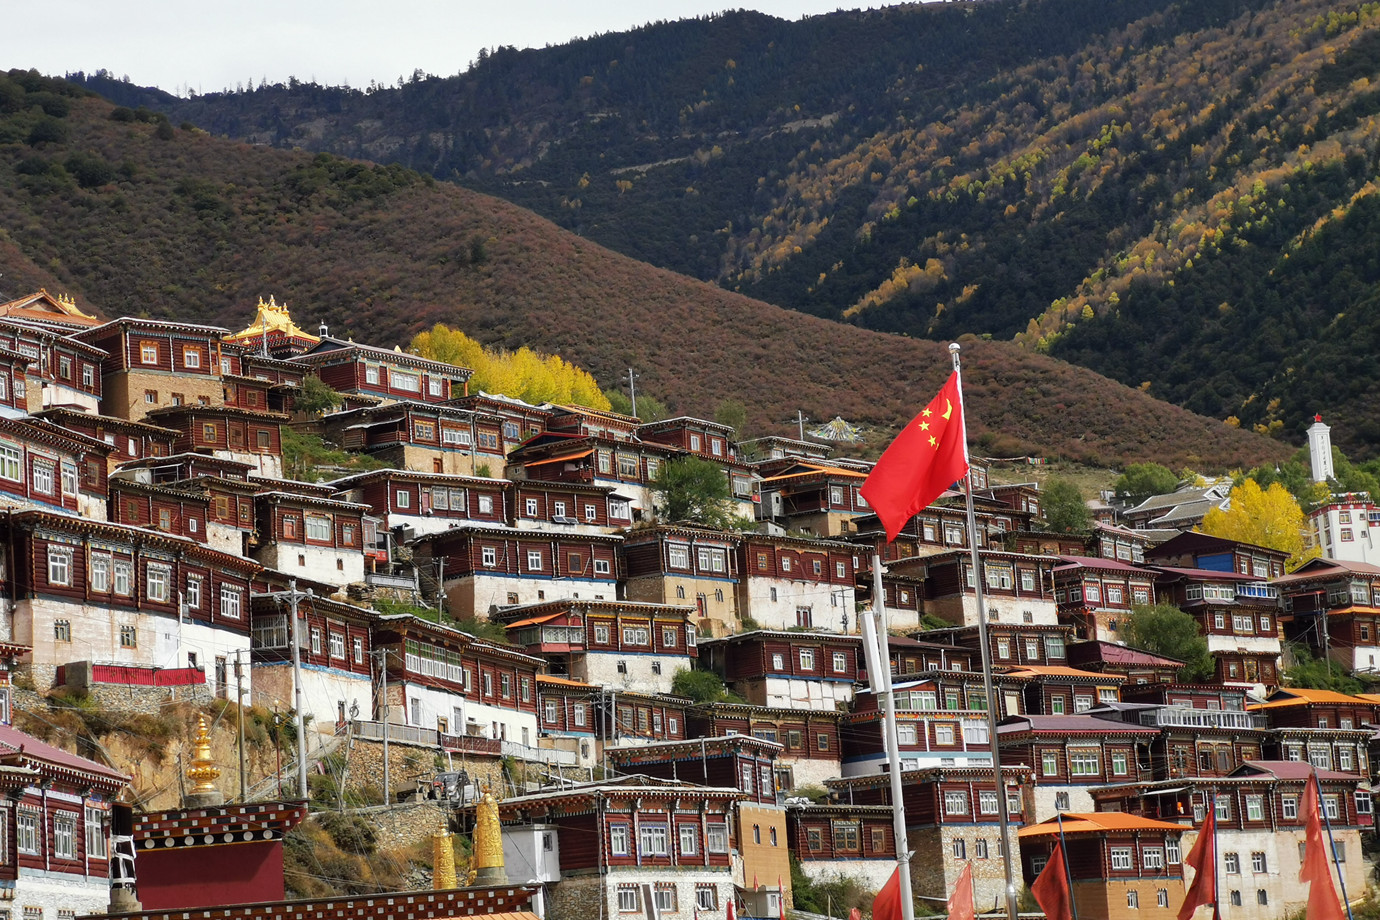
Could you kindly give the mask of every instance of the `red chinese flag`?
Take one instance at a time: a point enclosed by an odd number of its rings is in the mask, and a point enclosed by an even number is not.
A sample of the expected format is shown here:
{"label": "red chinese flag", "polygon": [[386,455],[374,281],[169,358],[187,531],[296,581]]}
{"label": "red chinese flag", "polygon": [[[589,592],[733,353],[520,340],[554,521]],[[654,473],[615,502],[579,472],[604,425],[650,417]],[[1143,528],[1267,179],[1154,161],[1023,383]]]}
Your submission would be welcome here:
{"label": "red chinese flag", "polygon": [[850,909],[848,920],[862,920],[860,908],[854,907]]}
{"label": "red chinese flag", "polygon": [[975,920],[975,912],[971,862],[966,862],[957,883],[948,901],[948,909],[947,920]]}
{"label": "red chinese flag", "polygon": [[901,888],[898,867],[876,896],[873,903],[872,912],[872,920],[902,920],[903,915],[901,899]]}
{"label": "red chinese flag", "polygon": [[1302,813],[1305,825],[1305,839],[1304,854],[1299,876],[1300,882],[1309,882],[1309,889],[1306,913],[1308,920],[1344,920],[1345,915],[1333,886],[1329,850],[1324,832],[1320,804],[1318,779],[1315,772],[1306,783],[1302,803]]}
{"label": "red chinese flag", "polygon": [[1047,865],[1029,889],[1048,920],[1072,920],[1072,893],[1069,886],[1064,854],[1062,844],[1056,844]]}
{"label": "red chinese flag", "polygon": [[910,519],[966,474],[968,467],[962,404],[958,377],[955,371],[936,396],[895,439],[883,454],[861,488],[862,494],[882,522],[890,543]]}
{"label": "red chinese flag", "polygon": [[1184,867],[1192,867],[1196,873],[1177,915],[1177,920],[1189,920],[1199,906],[1212,905],[1214,919],[1220,916],[1217,903],[1215,835],[1215,802],[1210,802],[1198,837],[1184,862]]}

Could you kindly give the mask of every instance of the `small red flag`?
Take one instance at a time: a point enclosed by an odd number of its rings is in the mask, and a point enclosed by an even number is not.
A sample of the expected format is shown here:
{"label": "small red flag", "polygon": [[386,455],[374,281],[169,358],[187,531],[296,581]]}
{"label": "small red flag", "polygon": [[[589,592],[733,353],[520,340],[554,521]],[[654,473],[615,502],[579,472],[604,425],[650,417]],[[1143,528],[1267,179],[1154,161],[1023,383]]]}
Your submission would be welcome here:
{"label": "small red flag", "polygon": [[1304,853],[1298,881],[1310,883],[1306,913],[1308,920],[1344,920],[1345,915],[1333,886],[1330,857],[1324,832],[1320,804],[1320,790],[1317,776],[1314,772],[1305,784],[1301,810],[1305,824],[1305,840]]}
{"label": "small red flag", "polygon": [[1045,914],[1047,920],[1072,920],[1072,893],[1069,886],[1064,854],[1062,844],[1057,842],[1046,866],[1031,886],[1030,891]]}
{"label": "small red flag", "polygon": [[730,895],[726,903],[726,920],[737,920],[736,902],[733,895]]}
{"label": "small red flag", "polygon": [[1210,800],[1207,809],[1207,813],[1195,842],[1183,864],[1194,869],[1196,874],[1177,915],[1177,920],[1189,920],[1199,906],[1212,905],[1214,918],[1220,917],[1217,901],[1216,869],[1215,810],[1215,801]]}
{"label": "small red flag", "polygon": [[966,862],[947,904],[948,911],[947,920],[975,920],[975,910],[972,877],[972,862]]}
{"label": "small red flag", "polygon": [[935,398],[899,434],[883,454],[861,488],[862,495],[877,514],[891,542],[911,518],[967,473],[969,466],[966,446],[962,404],[958,375],[954,372]]}
{"label": "small red flag", "polygon": [[785,913],[784,888],[782,885],[782,877],[778,874],[778,908],[779,920],[785,920],[786,916]]}
{"label": "small red flag", "polygon": [[860,908],[854,907],[850,909],[848,920],[862,920]]}
{"label": "small red flag", "polygon": [[902,920],[903,914],[902,908],[900,879],[898,867],[876,896],[873,903],[872,912],[872,920]]}

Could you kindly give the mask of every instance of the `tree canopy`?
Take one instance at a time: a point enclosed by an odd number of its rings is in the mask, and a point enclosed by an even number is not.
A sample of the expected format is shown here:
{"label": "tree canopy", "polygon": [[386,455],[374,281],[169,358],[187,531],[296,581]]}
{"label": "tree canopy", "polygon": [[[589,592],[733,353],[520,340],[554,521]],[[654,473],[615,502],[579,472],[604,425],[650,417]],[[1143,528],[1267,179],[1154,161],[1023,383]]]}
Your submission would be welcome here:
{"label": "tree canopy", "polygon": [[1082,493],[1074,483],[1062,478],[1051,478],[1042,490],[1042,504],[1046,525],[1049,530],[1060,533],[1077,533],[1089,531],[1091,525],[1091,516]]}
{"label": "tree canopy", "polygon": [[1150,605],[1135,605],[1129,618],[1124,622],[1122,631],[1130,645],[1152,653],[1186,662],[1177,675],[1180,681],[1197,682],[1211,679],[1216,670],[1209,654],[1206,639],[1200,632],[1197,621],[1190,615],[1170,604]]}
{"label": "tree canopy", "polygon": [[1282,483],[1276,482],[1264,490],[1250,477],[1231,490],[1228,510],[1213,508],[1206,515],[1201,526],[1202,533],[1287,552],[1291,555],[1286,565],[1290,572],[1303,562],[1318,555],[1318,548],[1305,548],[1305,518],[1298,502]]}
{"label": "tree canopy", "polygon": [[311,415],[316,415],[333,409],[343,403],[343,396],[337,391],[314,375],[309,375],[304,378],[299,392],[294,401],[294,408]]}
{"label": "tree canopy", "polygon": [[484,346],[464,333],[437,323],[431,330],[419,333],[411,340],[409,351],[420,356],[472,369],[469,387],[471,392],[481,391],[518,398],[534,404],[550,403],[581,406],[601,410],[610,409],[609,402],[588,372],[556,355],[549,355],[524,347],[512,351]]}
{"label": "tree canopy", "polygon": [[1178,484],[1178,476],[1165,466],[1154,462],[1128,464],[1123,473],[1115,482],[1113,488],[1116,494],[1136,503],[1152,496],[1166,494],[1174,491]]}
{"label": "tree canopy", "polygon": [[673,676],[671,690],[672,695],[692,700],[697,703],[732,702],[743,702],[742,698],[726,689],[723,680],[711,671],[692,670],[683,668],[676,671]]}
{"label": "tree canopy", "polygon": [[690,456],[670,460],[663,464],[651,485],[656,499],[655,508],[660,519],[669,522],[689,522],[719,529],[734,529],[740,520],[734,513],[728,480],[723,470],[713,462]]}

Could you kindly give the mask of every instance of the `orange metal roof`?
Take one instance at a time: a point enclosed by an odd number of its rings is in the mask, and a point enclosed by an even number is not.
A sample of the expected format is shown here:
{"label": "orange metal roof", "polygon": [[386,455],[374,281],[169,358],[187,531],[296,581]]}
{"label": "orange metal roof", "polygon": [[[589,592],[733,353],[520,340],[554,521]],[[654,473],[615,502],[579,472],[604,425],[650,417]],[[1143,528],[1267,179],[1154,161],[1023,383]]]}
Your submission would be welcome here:
{"label": "orange metal roof", "polygon": [[866,479],[866,474],[860,472],[829,466],[819,466],[804,464],[811,467],[807,471],[765,478],[762,482],[777,482],[795,478],[823,474],[836,475],[854,478]]}
{"label": "orange metal roof", "polygon": [[1087,671],[1064,666],[1048,666],[1026,665],[1014,667],[1004,673],[1010,676],[1028,675],[1033,676],[1051,676],[1082,677],[1103,679],[1110,683],[1119,683],[1125,680],[1124,675]]}
{"label": "orange metal roof", "polygon": [[587,688],[594,689],[595,685],[575,680],[549,675],[538,675],[536,680],[540,683],[546,683],[581,688]]}
{"label": "orange metal roof", "polygon": [[1305,705],[1312,703],[1355,703],[1359,701],[1375,704],[1376,700],[1365,700],[1360,697],[1323,689],[1300,688],[1290,687],[1281,689],[1280,694],[1288,693],[1291,698],[1273,700],[1263,703],[1247,706],[1249,710]]}
{"label": "orange metal roof", "polygon": [[[1137,816],[1121,812],[1098,812],[1094,813],[1067,813],[1062,816],[1062,833],[1102,833],[1120,831],[1140,831],[1144,830],[1181,832],[1190,829],[1184,826]],[[1031,826],[1018,829],[1018,837],[1023,838],[1058,835],[1060,831],[1059,818],[1055,817]]]}
{"label": "orange metal roof", "polygon": [[564,613],[554,613],[546,615],[514,622],[506,625],[504,629],[512,629],[518,627],[533,625],[538,625],[564,615]]}
{"label": "orange metal roof", "polygon": [[536,461],[527,462],[522,465],[526,466],[535,466],[584,458],[592,454],[594,450],[590,449],[585,451],[572,454],[568,454]]}

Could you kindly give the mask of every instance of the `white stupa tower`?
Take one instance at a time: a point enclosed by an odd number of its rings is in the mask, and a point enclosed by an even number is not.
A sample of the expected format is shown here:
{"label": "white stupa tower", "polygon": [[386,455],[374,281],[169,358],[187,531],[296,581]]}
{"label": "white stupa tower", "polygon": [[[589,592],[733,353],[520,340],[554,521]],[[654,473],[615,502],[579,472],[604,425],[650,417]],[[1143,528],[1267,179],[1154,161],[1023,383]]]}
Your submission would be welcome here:
{"label": "white stupa tower", "polygon": [[1314,416],[1314,423],[1307,431],[1312,476],[1313,482],[1322,482],[1335,477],[1330,438],[1330,427],[1323,423],[1320,414]]}

